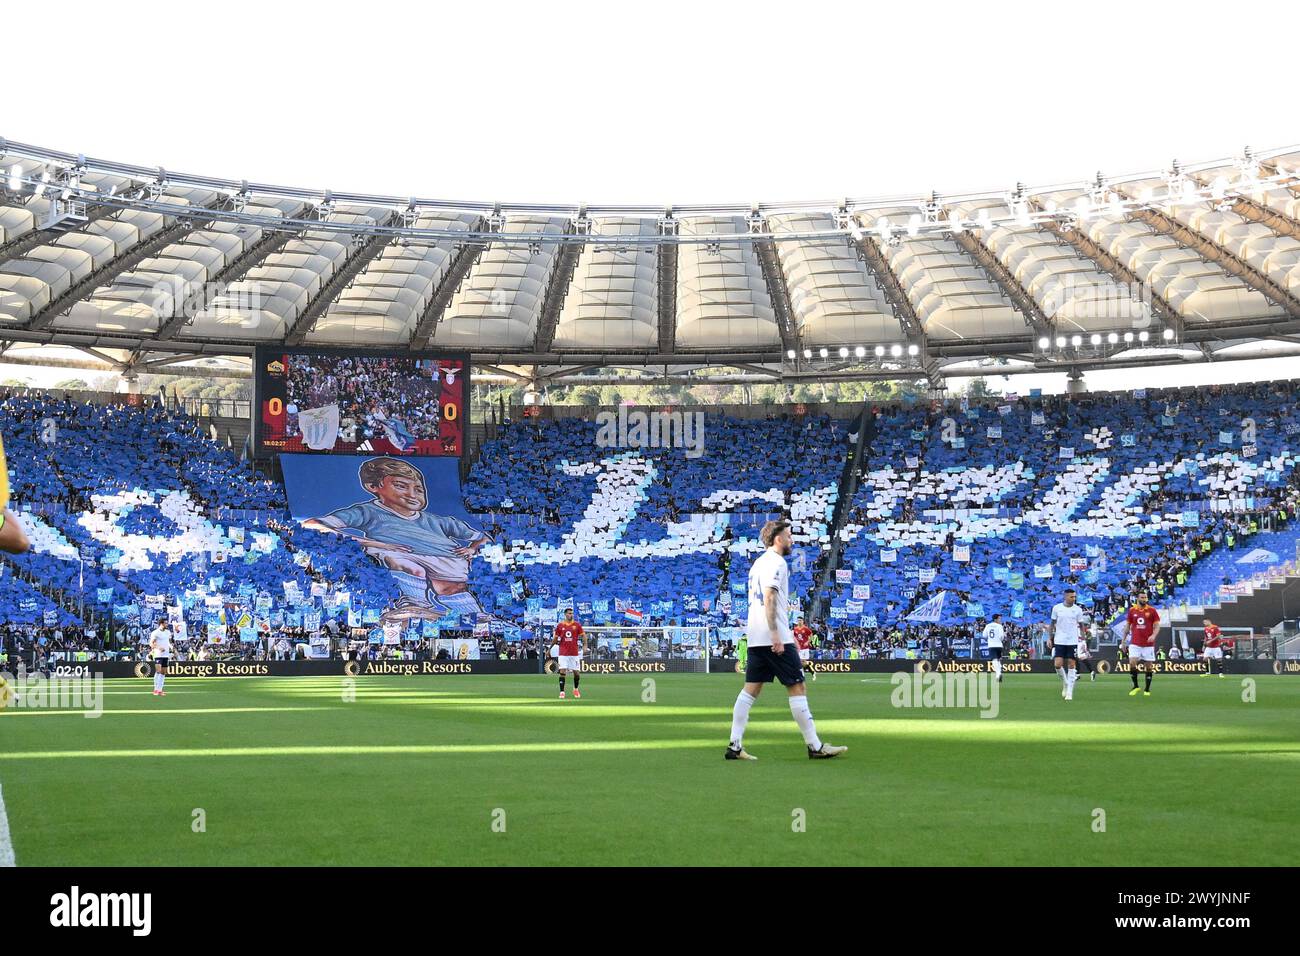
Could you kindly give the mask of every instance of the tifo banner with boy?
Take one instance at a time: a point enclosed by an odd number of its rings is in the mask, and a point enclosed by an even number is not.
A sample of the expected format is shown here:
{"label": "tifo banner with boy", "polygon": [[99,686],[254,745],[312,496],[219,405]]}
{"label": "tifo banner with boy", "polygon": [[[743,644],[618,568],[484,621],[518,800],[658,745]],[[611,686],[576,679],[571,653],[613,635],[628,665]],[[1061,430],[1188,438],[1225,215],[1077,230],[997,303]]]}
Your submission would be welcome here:
{"label": "tifo banner with boy", "polygon": [[463,509],[457,460],[382,456],[320,456],[285,454],[280,457],[291,514],[307,529],[350,537],[388,569],[401,591],[401,597],[383,613],[384,623],[444,619],[473,623],[484,609],[469,587],[469,565],[489,539],[479,523]]}

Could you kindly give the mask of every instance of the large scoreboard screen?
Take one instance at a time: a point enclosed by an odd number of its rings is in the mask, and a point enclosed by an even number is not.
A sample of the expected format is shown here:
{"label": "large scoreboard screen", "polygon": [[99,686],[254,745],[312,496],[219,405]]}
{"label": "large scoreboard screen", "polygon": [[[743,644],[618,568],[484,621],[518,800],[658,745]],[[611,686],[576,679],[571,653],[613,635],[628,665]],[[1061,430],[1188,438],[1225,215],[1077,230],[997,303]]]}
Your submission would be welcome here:
{"label": "large scoreboard screen", "polygon": [[469,393],[469,355],[461,353],[359,351],[344,349],[295,349],[263,347],[255,353],[256,402],[255,439],[259,454],[288,452],[343,453],[421,456],[459,456],[464,453]]}

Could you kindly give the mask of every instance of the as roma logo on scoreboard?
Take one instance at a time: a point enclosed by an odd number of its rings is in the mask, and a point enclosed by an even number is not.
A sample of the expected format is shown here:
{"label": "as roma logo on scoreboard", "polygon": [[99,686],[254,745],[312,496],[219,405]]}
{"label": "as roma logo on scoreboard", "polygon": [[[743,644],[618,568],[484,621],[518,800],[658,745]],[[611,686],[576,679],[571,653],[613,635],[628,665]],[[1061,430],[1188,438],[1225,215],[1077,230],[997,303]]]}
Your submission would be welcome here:
{"label": "as roma logo on scoreboard", "polygon": [[309,453],[377,454],[401,456],[458,456],[464,455],[470,382],[469,356],[465,353],[303,347],[293,349],[259,348],[255,357],[256,380],[255,451],[262,455],[282,452]]}

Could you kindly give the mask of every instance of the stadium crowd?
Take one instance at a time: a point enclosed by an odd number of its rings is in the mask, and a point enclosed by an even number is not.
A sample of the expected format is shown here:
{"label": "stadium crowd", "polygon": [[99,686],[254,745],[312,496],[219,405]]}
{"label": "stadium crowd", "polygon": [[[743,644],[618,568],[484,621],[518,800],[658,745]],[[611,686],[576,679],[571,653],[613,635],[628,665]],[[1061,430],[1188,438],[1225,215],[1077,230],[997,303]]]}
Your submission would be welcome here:
{"label": "stadium crowd", "polygon": [[[485,444],[464,485],[464,499],[493,539],[471,563],[470,584],[491,620],[400,623],[386,628],[383,614],[399,593],[390,575],[348,538],[305,529],[290,517],[282,486],[207,437],[196,420],[138,395],[116,406],[31,394],[0,397],[13,497],[33,546],[0,572],[4,645],[61,654],[138,652],[158,620],[185,624],[179,651],[241,657],[363,648],[367,655],[467,653],[455,640],[472,637],[485,656],[529,654],[566,605],[591,626],[732,627],[745,616],[747,566],[759,550],[754,534],[765,519],[782,514],[794,522],[790,593],[799,610],[822,606],[819,655],[899,656],[960,654],[985,620],[1000,611],[1017,652],[1036,652],[1036,626],[1067,584],[1075,587],[1097,620],[1114,618],[1135,590],[1148,589],[1157,604],[1175,597],[1222,554],[1240,551],[1260,529],[1289,529],[1300,500],[1295,447],[1300,421],[1294,382],[1230,388],[882,408],[845,511],[837,562],[816,590],[857,420],[774,413],[761,420],[709,414],[698,446],[658,447],[608,439],[597,420],[529,418],[508,423]],[[609,643],[606,654],[632,653]]]}

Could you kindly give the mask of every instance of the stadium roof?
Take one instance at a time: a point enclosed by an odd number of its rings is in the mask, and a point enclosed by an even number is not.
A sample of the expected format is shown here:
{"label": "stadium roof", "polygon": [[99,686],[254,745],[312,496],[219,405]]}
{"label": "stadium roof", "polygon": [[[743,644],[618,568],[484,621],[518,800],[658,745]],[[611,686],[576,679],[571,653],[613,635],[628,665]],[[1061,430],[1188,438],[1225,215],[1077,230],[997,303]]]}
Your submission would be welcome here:
{"label": "stadium roof", "polygon": [[913,377],[970,374],[973,361],[996,358],[1000,373],[1176,363],[1300,351],[1300,146],[1089,181],[973,193],[669,208],[434,200],[271,186],[96,159],[0,140],[0,360],[162,372],[210,356],[244,356],[259,344],[468,349],[481,367],[540,381],[613,366],[644,367],[668,378],[724,368],[751,381]]}

